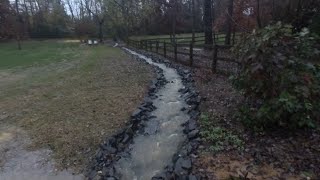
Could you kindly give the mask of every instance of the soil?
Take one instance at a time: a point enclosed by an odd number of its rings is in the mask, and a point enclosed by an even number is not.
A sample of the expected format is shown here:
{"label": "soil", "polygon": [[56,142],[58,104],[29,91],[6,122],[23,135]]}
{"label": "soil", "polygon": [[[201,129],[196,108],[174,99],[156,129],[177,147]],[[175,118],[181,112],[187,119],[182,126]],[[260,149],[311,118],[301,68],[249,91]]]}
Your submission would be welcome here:
{"label": "soil", "polygon": [[199,172],[207,175],[209,179],[222,179],[243,178],[260,180],[265,179],[320,179],[320,134],[319,130],[291,132],[287,131],[275,131],[263,133],[255,133],[250,129],[246,129],[235,116],[238,106],[241,106],[242,96],[232,86],[227,76],[217,74],[213,75],[209,72],[204,70],[194,70],[194,74],[196,85],[203,99],[201,107],[201,113],[209,116],[211,121],[218,127],[222,127],[228,130],[230,133],[237,134],[239,138],[243,140],[244,144],[243,150],[238,150],[231,147],[225,147],[223,151],[215,152],[208,151],[210,144],[211,143],[204,141],[200,147],[199,157],[196,163],[195,173]]}

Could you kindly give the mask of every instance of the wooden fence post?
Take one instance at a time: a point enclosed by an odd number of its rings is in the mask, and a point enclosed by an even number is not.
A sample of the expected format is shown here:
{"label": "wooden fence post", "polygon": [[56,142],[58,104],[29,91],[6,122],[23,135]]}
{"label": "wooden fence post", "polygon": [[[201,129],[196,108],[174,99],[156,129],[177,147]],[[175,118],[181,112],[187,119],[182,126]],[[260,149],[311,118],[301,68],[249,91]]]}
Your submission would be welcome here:
{"label": "wooden fence post", "polygon": [[218,51],[218,46],[216,45],[214,45],[213,51],[213,55],[212,68],[212,72],[215,73],[216,73],[217,65]]}
{"label": "wooden fence post", "polygon": [[158,53],[159,47],[159,43],[160,42],[156,41],[156,53]]}
{"label": "wooden fence post", "polygon": [[191,41],[190,46],[190,50],[189,48],[190,52],[190,66],[194,65],[193,64],[193,44]]}
{"label": "wooden fence post", "polygon": [[150,50],[152,53],[153,48],[152,45],[153,47],[153,42],[151,40],[150,42]]}
{"label": "wooden fence post", "polygon": [[177,43],[174,43],[174,60],[177,61]]}
{"label": "wooden fence post", "polygon": [[234,30],[233,34],[233,38],[232,45],[236,44],[235,43],[236,33]]}
{"label": "wooden fence post", "polygon": [[166,50],[166,42],[164,40],[164,57],[166,58],[167,57]]}

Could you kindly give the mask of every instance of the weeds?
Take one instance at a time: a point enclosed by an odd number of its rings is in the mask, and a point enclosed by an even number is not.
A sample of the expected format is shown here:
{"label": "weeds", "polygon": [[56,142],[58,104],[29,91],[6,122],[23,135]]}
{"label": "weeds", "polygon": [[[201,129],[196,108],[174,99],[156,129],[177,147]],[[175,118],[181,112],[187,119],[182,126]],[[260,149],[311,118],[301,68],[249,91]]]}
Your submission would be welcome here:
{"label": "weeds", "polygon": [[202,131],[201,132],[202,137],[208,142],[210,143],[210,145],[209,150],[215,152],[221,151],[226,149],[227,147],[232,149],[236,149],[240,151],[242,151],[244,147],[244,142],[236,135],[222,127],[216,126],[213,123],[212,118],[211,118],[207,115],[202,115],[201,118]]}

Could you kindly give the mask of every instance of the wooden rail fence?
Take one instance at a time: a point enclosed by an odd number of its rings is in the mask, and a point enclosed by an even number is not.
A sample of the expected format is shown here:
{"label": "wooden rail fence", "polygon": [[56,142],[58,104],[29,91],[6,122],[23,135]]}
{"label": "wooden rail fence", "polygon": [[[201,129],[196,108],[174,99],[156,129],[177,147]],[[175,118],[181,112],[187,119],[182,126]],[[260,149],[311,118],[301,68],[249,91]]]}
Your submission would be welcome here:
{"label": "wooden rail fence", "polygon": [[[193,66],[198,61],[194,60],[197,58],[199,62],[200,61],[212,62],[210,66],[206,65],[205,69],[206,68],[210,68],[213,73],[217,73],[217,62],[219,61],[230,62],[238,64],[235,60],[230,57],[224,57],[218,54],[221,51],[230,51],[231,46],[214,44],[210,45],[200,44],[196,42],[203,42],[198,39],[203,37],[197,37],[195,41],[190,41],[186,43],[176,43],[168,41],[170,38],[147,39],[145,40],[137,40],[127,39],[127,45],[134,48],[156,53],[165,57],[166,58],[172,59],[177,62],[179,57],[183,56],[184,62],[186,65]],[[206,53],[199,54],[195,49],[204,49]],[[181,38],[176,38],[177,42]],[[191,39],[189,38],[182,38],[184,39]]]}

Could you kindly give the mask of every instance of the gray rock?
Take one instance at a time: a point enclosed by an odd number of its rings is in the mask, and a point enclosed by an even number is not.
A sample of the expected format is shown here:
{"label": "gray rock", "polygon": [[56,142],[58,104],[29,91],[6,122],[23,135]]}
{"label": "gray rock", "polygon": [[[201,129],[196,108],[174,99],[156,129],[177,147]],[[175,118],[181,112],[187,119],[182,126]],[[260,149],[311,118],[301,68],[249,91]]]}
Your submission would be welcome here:
{"label": "gray rock", "polygon": [[199,133],[199,129],[198,131],[197,129],[192,131],[188,134],[188,138],[190,139],[194,139],[194,138],[198,137]]}
{"label": "gray rock", "polygon": [[189,175],[188,178],[188,180],[197,180],[197,177],[193,175]]}
{"label": "gray rock", "polygon": [[181,167],[187,170],[190,170],[192,167],[192,163],[190,159],[188,158],[183,160],[181,165],[183,166]]}
{"label": "gray rock", "polygon": [[117,149],[111,146],[107,146],[105,149],[108,153],[115,154],[117,151]]}
{"label": "gray rock", "polygon": [[191,131],[195,130],[197,127],[196,122],[192,120],[190,120],[187,127],[188,127],[188,130]]}
{"label": "gray rock", "polygon": [[97,172],[94,170],[93,170],[89,173],[88,178],[90,180],[94,179],[97,175]]}
{"label": "gray rock", "polygon": [[188,171],[192,168],[192,164],[190,159],[189,158],[185,159],[181,157],[181,158],[178,159],[175,164],[175,168],[174,170],[175,174],[180,175],[184,175],[188,174]]}
{"label": "gray rock", "polygon": [[136,117],[140,115],[142,112],[142,110],[141,109],[137,109],[137,111],[136,109],[132,115],[132,117]]}
{"label": "gray rock", "polygon": [[116,178],[114,177],[107,177],[106,180],[116,180]]}

